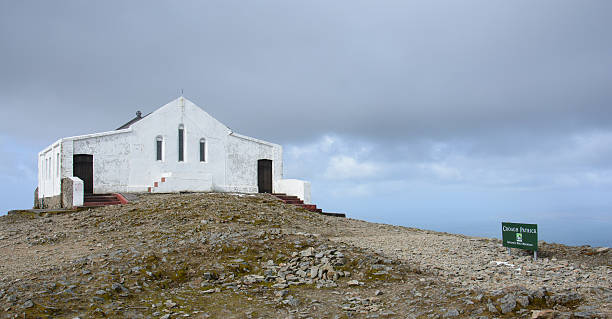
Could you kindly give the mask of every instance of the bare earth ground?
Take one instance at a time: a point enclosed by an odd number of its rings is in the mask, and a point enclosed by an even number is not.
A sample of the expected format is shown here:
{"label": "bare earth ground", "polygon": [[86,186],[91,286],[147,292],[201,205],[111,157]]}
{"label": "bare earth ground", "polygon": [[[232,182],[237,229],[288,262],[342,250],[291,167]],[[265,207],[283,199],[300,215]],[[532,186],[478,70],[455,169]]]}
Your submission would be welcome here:
{"label": "bare earth ground", "polygon": [[516,253],[510,257],[497,239],[479,238],[317,215],[280,202],[267,195],[211,194],[178,194],[140,195],[137,201],[129,204],[42,216],[19,214],[0,217],[0,318],[173,318],[184,317],[207,318],[367,318],[517,317],[552,318],[607,318],[612,316],[612,252],[607,248],[573,247],[544,243],[540,245],[539,259],[535,262],[526,254]]}

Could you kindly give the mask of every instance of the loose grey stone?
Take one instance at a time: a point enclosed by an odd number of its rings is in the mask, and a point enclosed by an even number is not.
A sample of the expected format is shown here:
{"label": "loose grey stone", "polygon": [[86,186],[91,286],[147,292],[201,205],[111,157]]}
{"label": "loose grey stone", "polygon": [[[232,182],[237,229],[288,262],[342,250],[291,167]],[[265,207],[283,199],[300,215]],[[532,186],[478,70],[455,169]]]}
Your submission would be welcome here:
{"label": "loose grey stone", "polygon": [[314,248],[310,247],[300,252],[300,255],[303,257],[315,257]]}
{"label": "loose grey stone", "polygon": [[113,283],[111,287],[111,289],[117,292],[128,292],[128,289],[121,284],[117,283]]}
{"label": "loose grey stone", "polygon": [[516,300],[514,294],[507,294],[499,300],[502,313],[505,314],[512,312],[516,306]]}
{"label": "loose grey stone", "polygon": [[570,293],[562,294],[558,294],[551,297],[550,301],[554,304],[566,305],[572,303],[580,301],[582,299],[581,295],[577,293],[572,292]]}
{"label": "loose grey stone", "polygon": [[516,297],[516,301],[523,307],[527,307],[528,306],[530,302],[529,303],[529,298],[526,296],[521,296],[523,295]]}
{"label": "loose grey stone", "polygon": [[494,304],[490,303],[488,303],[487,306],[488,311],[492,313],[498,313],[499,311],[497,309]]}
{"label": "loose grey stone", "polygon": [[299,300],[291,296],[287,299],[283,300],[283,303],[293,307],[297,307],[299,304]]}
{"label": "loose grey stone", "polygon": [[34,306],[33,302],[31,300],[27,300],[23,305],[23,308],[26,309],[30,308]]}

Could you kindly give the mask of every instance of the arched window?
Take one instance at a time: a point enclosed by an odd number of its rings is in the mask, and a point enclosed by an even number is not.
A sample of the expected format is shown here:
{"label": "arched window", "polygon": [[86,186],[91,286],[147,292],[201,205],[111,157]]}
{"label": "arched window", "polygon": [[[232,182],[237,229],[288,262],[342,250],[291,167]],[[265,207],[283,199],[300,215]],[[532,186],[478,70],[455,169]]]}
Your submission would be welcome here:
{"label": "arched window", "polygon": [[157,136],[156,139],[156,160],[158,161],[162,161],[163,147],[163,139],[161,136]]}
{"label": "arched window", "polygon": [[184,161],[184,128],[183,124],[180,124],[178,130],[178,142],[179,146],[178,153],[178,161],[180,162]]}
{"label": "arched window", "polygon": [[204,138],[201,138],[199,142],[199,146],[200,162],[205,162],[206,160],[206,142]]}

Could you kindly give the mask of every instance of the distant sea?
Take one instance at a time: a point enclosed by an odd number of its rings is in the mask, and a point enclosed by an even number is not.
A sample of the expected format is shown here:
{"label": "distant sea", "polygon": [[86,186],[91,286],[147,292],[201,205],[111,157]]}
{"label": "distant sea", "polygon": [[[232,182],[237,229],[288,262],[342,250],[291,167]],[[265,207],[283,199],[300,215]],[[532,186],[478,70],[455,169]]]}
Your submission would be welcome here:
{"label": "distant sea", "polygon": [[397,192],[386,196],[366,196],[359,198],[340,198],[328,195],[321,192],[315,197],[315,203],[324,210],[347,213],[347,217],[368,221],[473,236],[501,239],[501,222],[508,222],[538,224],[538,240],[574,246],[589,245],[593,247],[612,247],[612,212],[612,204],[603,191],[589,193],[574,197],[564,194],[521,194],[515,198],[502,197],[498,200],[489,194],[480,192],[453,194],[431,191],[419,194],[409,189],[403,193]]}
{"label": "distant sea", "polygon": [[471,236],[501,239],[501,221],[538,224],[539,240],[551,243],[557,243],[574,246],[589,245],[593,247],[612,247],[612,222],[585,220],[530,220],[514,219],[486,220],[478,219],[444,220],[437,219],[435,215],[430,214],[421,218],[408,218],[399,214],[376,216],[356,216],[349,213],[347,217],[382,223],[395,225]]}

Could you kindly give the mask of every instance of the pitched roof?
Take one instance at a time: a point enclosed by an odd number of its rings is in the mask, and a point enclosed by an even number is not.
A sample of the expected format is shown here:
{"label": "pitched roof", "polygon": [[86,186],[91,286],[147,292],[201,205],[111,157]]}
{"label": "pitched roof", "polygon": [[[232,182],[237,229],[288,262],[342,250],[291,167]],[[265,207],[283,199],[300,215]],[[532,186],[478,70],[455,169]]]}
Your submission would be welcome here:
{"label": "pitched roof", "polygon": [[128,128],[133,124],[137,122],[152,113],[150,113],[144,116],[141,115],[143,114],[139,111],[136,112],[136,117],[126,123],[115,130],[119,130]]}

